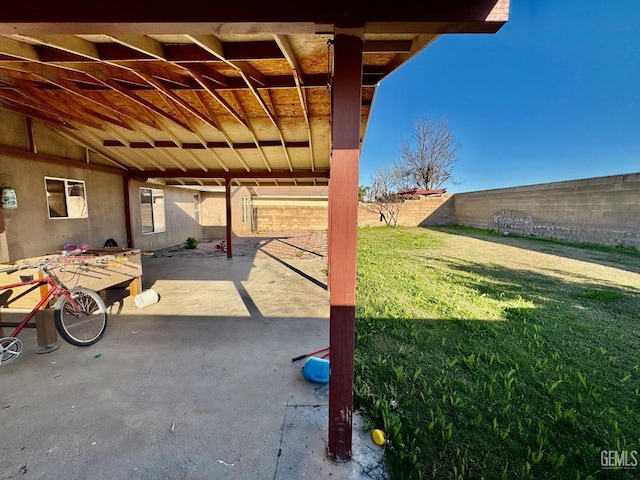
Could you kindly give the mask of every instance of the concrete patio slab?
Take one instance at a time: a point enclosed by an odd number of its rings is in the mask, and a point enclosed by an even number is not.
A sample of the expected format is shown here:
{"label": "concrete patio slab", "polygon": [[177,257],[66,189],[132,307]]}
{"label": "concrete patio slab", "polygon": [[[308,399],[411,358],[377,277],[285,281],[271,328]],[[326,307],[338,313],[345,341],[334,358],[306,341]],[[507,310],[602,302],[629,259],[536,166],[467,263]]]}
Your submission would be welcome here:
{"label": "concrete patio slab", "polygon": [[219,256],[143,258],[143,286],[158,291],[160,302],[141,309],[134,306],[125,288],[108,290],[110,314],[107,333],[98,344],[83,349],[61,342],[59,351],[38,356],[34,330],[23,330],[24,353],[18,360],[0,368],[0,479],[215,479],[384,478],[384,471],[379,468],[381,449],[375,446],[356,418],[353,461],[340,465],[329,460],[325,452],[327,437],[327,391],[301,378],[302,361],[291,363],[292,357],[328,346],[328,293],[321,285],[326,283],[326,261],[317,255],[279,259],[247,255],[228,260]]}

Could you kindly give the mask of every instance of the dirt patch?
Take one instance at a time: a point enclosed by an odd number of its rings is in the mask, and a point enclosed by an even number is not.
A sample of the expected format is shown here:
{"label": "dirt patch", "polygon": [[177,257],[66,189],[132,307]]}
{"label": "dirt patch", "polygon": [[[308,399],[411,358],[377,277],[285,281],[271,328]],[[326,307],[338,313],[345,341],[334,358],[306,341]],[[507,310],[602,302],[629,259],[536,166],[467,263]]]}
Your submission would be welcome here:
{"label": "dirt patch", "polygon": [[455,234],[448,238],[446,251],[439,254],[455,261],[474,262],[485,265],[507,265],[511,268],[525,271],[538,272],[575,282],[604,282],[611,285],[622,285],[640,290],[640,259],[637,254],[599,251],[595,249],[583,248],[535,239],[506,236],[502,237],[470,233],[455,229],[439,228],[431,230],[435,233],[442,232]]}

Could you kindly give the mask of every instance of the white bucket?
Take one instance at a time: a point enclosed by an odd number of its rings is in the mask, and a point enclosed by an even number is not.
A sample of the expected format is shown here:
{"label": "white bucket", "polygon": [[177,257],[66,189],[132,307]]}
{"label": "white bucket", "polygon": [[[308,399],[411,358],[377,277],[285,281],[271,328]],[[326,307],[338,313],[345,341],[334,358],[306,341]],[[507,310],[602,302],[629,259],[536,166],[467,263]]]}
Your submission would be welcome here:
{"label": "white bucket", "polygon": [[159,301],[159,297],[156,291],[152,289],[148,289],[135,296],[134,300],[135,304],[138,308],[143,308],[158,302]]}

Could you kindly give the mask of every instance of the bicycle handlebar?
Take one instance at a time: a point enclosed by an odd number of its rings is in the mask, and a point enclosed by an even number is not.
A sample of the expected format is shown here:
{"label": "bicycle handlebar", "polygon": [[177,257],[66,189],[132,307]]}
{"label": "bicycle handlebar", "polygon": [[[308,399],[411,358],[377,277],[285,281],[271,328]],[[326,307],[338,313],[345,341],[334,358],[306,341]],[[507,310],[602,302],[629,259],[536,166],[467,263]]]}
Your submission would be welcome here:
{"label": "bicycle handlebar", "polygon": [[17,266],[12,266],[10,267],[0,268],[0,273],[7,273],[9,274],[19,270],[21,268]]}
{"label": "bicycle handlebar", "polygon": [[0,273],[5,273],[10,274],[20,270],[29,269],[37,269],[45,271],[52,264],[58,263],[65,257],[72,257],[84,253],[81,249],[76,249],[74,250],[61,252],[62,257],[47,258],[39,260],[36,262],[30,262],[24,261],[20,264],[8,267],[0,268]]}

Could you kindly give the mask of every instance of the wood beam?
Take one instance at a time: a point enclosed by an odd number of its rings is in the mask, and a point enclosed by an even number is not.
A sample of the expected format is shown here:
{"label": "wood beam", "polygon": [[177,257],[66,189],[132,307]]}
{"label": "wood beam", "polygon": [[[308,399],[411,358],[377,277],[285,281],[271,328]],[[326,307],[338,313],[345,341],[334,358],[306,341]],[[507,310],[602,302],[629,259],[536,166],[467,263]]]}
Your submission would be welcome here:
{"label": "wood beam", "polygon": [[12,102],[42,113],[44,116],[58,119],[62,125],[65,121],[76,128],[78,124],[92,127],[97,129],[101,128],[101,124],[94,121],[89,118],[75,115],[69,112],[64,112],[56,107],[54,99],[48,98],[46,102],[40,97],[41,91],[29,88],[25,90],[12,91],[0,90],[0,97]]}
{"label": "wood beam", "polygon": [[[218,130],[223,137],[227,146],[231,148],[232,151],[236,157],[240,162],[247,172],[251,170],[242,155],[235,149],[232,140],[221,125]],[[198,92],[196,95],[201,105],[208,114],[212,117],[215,117],[213,112],[207,103],[204,98],[204,94]],[[210,144],[210,142],[207,142],[207,148],[216,148]]]}
{"label": "wood beam", "polygon": [[[138,150],[129,149],[130,154],[128,158],[128,162],[140,169],[144,169],[141,165],[140,161],[148,163],[161,170],[165,170],[166,168],[160,164],[154,159],[143,152]],[[113,136],[117,138],[121,142],[127,146],[129,146],[131,142],[127,138],[122,135],[114,128],[108,125],[105,125],[104,132]],[[137,158],[137,161],[132,159],[132,156]]]}
{"label": "wood beam", "polygon": [[118,83],[107,78],[102,78],[89,74],[89,75],[129,99],[155,114],[165,118],[180,126],[186,130],[193,133],[189,126],[172,115],[149,101],[133,93],[128,89],[122,86]]}
{"label": "wood beam", "polygon": [[417,54],[435,41],[440,36],[436,34],[419,34],[411,42],[411,46],[409,50],[410,51],[398,53],[394,58],[385,68],[385,75],[388,74]]}
{"label": "wood beam", "polygon": [[[162,149],[156,146],[156,142],[151,139],[146,133],[141,130],[138,133],[146,140],[147,144],[162,156],[168,160],[172,164],[176,166],[181,170],[186,171],[186,167],[178,160],[172,155],[164,149]],[[135,148],[132,143],[129,148]]]}
{"label": "wood beam", "polygon": [[232,179],[228,177],[225,182],[225,192],[226,214],[226,234],[227,256],[228,259],[232,259],[232,216],[231,193],[231,187]]}
{"label": "wood beam", "polygon": [[[309,117],[310,117],[307,101],[306,94],[302,87],[304,83],[304,77],[292,45],[289,40],[288,36],[284,35],[273,35],[277,44],[282,51],[292,70],[300,103],[309,141],[309,147],[310,166],[313,171],[315,167],[314,154],[313,154],[311,129]],[[283,140],[283,148],[287,148]]]}
{"label": "wood beam", "polygon": [[410,40],[370,40],[364,42],[363,53],[404,53],[410,51],[412,44]]}
{"label": "wood beam", "polygon": [[205,171],[190,169],[186,171],[176,169],[156,170],[148,169],[143,171],[137,172],[133,170],[128,171],[130,178],[138,178],[142,177],[153,178],[190,178],[213,179],[232,179],[237,178],[260,179],[289,179],[293,178],[304,179],[302,178],[318,179],[329,178],[330,174],[330,170],[314,170],[316,171],[304,170],[300,171],[280,170],[268,172],[264,171],[230,171],[226,172],[222,171]]}
{"label": "wood beam", "polygon": [[123,176],[123,191],[124,205],[125,227],[126,234],[127,238],[126,240],[126,244],[128,248],[134,248],[134,237],[132,229],[131,215],[130,196],[130,180],[127,176]]}
{"label": "wood beam", "polygon": [[166,59],[164,47],[161,43],[145,35],[113,35],[109,37],[117,43],[154,58],[164,60]]}
{"label": "wood beam", "polygon": [[[219,155],[211,150],[207,146],[207,141],[194,124],[192,116],[183,115],[185,113],[178,109],[178,114],[180,114],[183,120],[190,128],[194,135],[209,154],[226,172],[229,168]],[[194,116],[202,115],[198,110],[193,107],[187,102],[180,98],[174,99],[170,96],[168,96],[164,99],[169,106],[170,104],[169,100],[173,100],[186,109]],[[199,161],[193,152],[188,152],[189,155],[203,170],[207,170],[207,167]],[[217,123],[212,119],[208,119],[206,123],[212,127],[217,131],[219,131]],[[201,119],[208,117],[204,116]]]}
{"label": "wood beam", "polygon": [[74,128],[70,123],[60,120],[56,117],[50,116],[40,111],[17,103],[11,100],[0,97],[0,108],[15,112],[27,117],[41,120],[49,124],[59,126],[61,127]]}
{"label": "wood beam", "polygon": [[66,158],[38,153],[34,153],[12,148],[0,146],[0,155],[21,159],[71,167],[94,171],[119,175],[127,175],[127,171],[101,165],[83,163],[83,162],[73,160]]}
{"label": "wood beam", "polygon": [[[189,36],[189,38],[210,53],[240,72],[240,74],[254,94],[260,98],[251,81],[253,77],[256,81],[264,83],[264,76],[248,63],[244,62],[233,62],[226,59],[222,43],[218,39],[211,35],[207,36]],[[221,104],[230,113],[249,131],[261,157],[267,169],[271,171],[271,166],[265,154],[258,144],[258,139],[244,112],[238,112],[216,93],[214,89],[210,88],[205,81],[194,74],[194,76],[213,98]],[[291,169],[291,163],[287,153],[287,159]],[[241,108],[240,102],[237,102],[239,107]],[[247,169],[246,163],[243,163]],[[271,115],[269,111],[267,115]]]}
{"label": "wood beam", "polygon": [[146,74],[138,72],[135,72],[138,76],[146,81],[151,85],[156,88],[156,90],[186,110],[192,115],[198,118],[202,121],[216,130],[219,130],[218,125],[214,120],[201,112],[180,96],[152,77]]}
{"label": "wood beam", "polygon": [[18,31],[29,31],[52,32],[52,26],[68,33],[134,33],[143,30],[149,33],[215,32],[219,34],[232,33],[298,33],[313,34],[321,32],[330,33],[334,31],[334,26],[365,26],[365,34],[370,23],[379,24],[387,32],[395,26],[411,22],[423,23],[429,25],[446,23],[453,24],[469,24],[478,28],[486,24],[502,24],[507,20],[509,9],[509,0],[467,0],[428,2],[405,0],[395,3],[392,9],[384,2],[367,4],[367,8],[363,8],[362,0],[344,0],[336,2],[312,3],[302,5],[291,0],[276,0],[266,3],[253,2],[248,9],[247,3],[237,2],[220,3],[203,0],[193,0],[186,9],[181,3],[168,4],[161,8],[146,8],[126,0],[112,0],[108,3],[70,1],[67,8],[61,8],[59,3],[48,0],[31,0],[27,9],[20,2],[10,2],[4,5],[0,17],[0,34],[9,34]]}
{"label": "wood beam", "polygon": [[27,44],[23,42],[5,37],[0,37],[0,52],[5,55],[9,55],[22,60],[33,61],[40,61],[39,55],[33,45]]}
{"label": "wood beam", "polygon": [[28,139],[29,147],[29,151],[32,153],[37,154],[37,146],[34,141],[33,131],[32,124],[32,119],[29,117],[25,117],[26,121],[26,130]]}
{"label": "wood beam", "polygon": [[[51,47],[89,59],[97,61],[101,60],[96,44],[73,35],[44,35],[39,37],[19,35],[14,35],[14,38],[22,39],[28,42],[32,42]],[[189,127],[162,109],[157,108],[153,103],[138,95],[133,93],[127,88],[112,79],[111,75],[96,68],[92,65],[85,67],[79,65],[74,68],[122,95],[155,114],[166,118],[187,130],[191,131]],[[147,48],[152,51],[151,45],[154,41],[150,37],[146,43],[143,36],[134,37],[128,36],[124,39],[135,43],[136,48]],[[114,66],[130,70],[115,63],[104,62]]]}
{"label": "wood beam", "polygon": [[123,115],[135,121],[149,126],[155,129],[161,129],[154,121],[138,113],[134,115],[126,110],[118,109],[109,103],[93,97],[89,95],[88,90],[83,89],[77,82],[87,81],[96,82],[104,86],[107,90],[112,90],[107,86],[103,82],[78,71],[65,70],[47,65],[34,63],[21,63],[17,65],[3,65],[4,68],[12,70],[11,76],[16,75],[26,77],[32,75],[46,83],[68,92],[117,115]]}
{"label": "wood beam", "polygon": [[332,86],[332,101],[333,105],[331,175],[329,183],[329,220],[328,257],[330,304],[330,333],[331,367],[329,405],[329,428],[328,451],[329,457],[338,462],[350,460],[352,451],[353,379],[355,323],[356,255],[358,212],[358,177],[360,148],[361,88],[363,53],[363,40],[357,31],[345,31],[345,33],[336,33],[334,40],[334,72]]}
{"label": "wood beam", "polygon": [[[140,170],[144,169],[135,162],[125,162],[121,159],[107,152],[101,148],[101,139],[96,135],[91,132],[83,131],[84,139],[70,132],[65,128],[49,125],[52,128],[57,131],[57,133],[71,141],[92,151],[99,155],[120,169],[126,170],[129,168],[124,166],[125,163],[129,163]],[[98,144],[97,146],[88,141],[91,139]]]}

